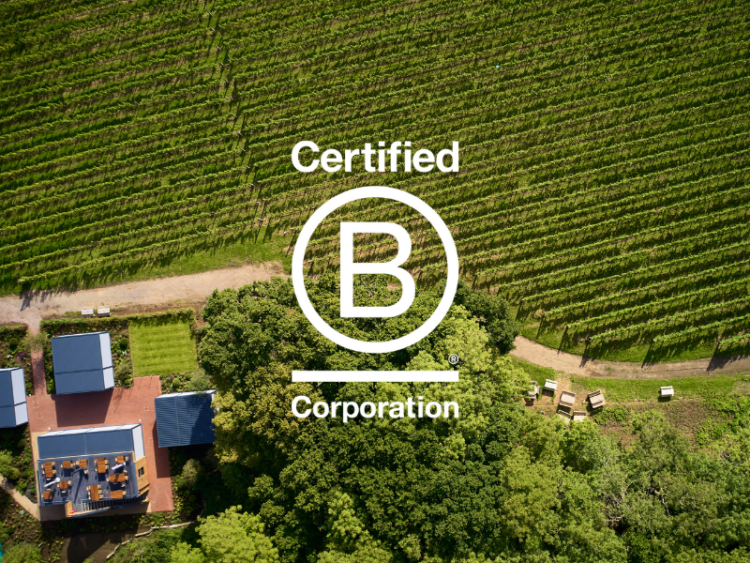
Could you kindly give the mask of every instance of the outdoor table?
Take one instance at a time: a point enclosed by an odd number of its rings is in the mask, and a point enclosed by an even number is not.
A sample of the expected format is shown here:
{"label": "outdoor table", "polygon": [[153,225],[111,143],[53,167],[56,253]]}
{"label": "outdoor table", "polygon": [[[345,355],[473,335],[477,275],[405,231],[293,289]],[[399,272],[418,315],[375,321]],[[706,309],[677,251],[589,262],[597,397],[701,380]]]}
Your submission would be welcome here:
{"label": "outdoor table", "polygon": [[87,468],[87,461],[86,459],[82,459],[77,461],[77,464],[79,468]]}
{"label": "outdoor table", "polygon": [[125,460],[124,456],[120,455],[122,456],[116,456],[116,463],[119,464],[123,464]]}
{"label": "outdoor table", "polygon": [[120,490],[114,490],[110,491],[110,498],[113,499],[120,499],[124,498],[124,491]]}
{"label": "outdoor table", "polygon": [[51,490],[45,490],[43,494],[43,498],[46,500],[51,500],[53,495]]}
{"label": "outdoor table", "polygon": [[66,460],[62,462],[62,467],[65,469],[71,469],[72,467],[72,463],[70,460]]}
{"label": "outdoor table", "polygon": [[122,472],[124,473],[117,474],[117,481],[121,483],[124,482],[125,482],[128,480],[128,476],[126,472]]}
{"label": "outdoor table", "polygon": [[90,485],[89,489],[91,500],[96,501],[100,500],[100,496],[98,486],[94,485]]}
{"label": "outdoor table", "polygon": [[69,485],[69,481],[65,480],[64,480],[60,482],[59,486],[61,490],[65,490],[68,489]]}

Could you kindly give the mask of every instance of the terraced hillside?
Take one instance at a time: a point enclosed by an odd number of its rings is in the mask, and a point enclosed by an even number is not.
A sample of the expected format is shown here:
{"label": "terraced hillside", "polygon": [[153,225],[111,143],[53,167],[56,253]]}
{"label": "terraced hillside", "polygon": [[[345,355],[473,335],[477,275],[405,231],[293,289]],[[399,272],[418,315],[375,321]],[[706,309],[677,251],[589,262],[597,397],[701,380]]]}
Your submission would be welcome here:
{"label": "terraced hillside", "polygon": [[[597,355],[630,351],[672,358],[689,348],[711,354],[720,336],[722,354],[744,347],[749,332],[750,212],[750,12],[743,3],[724,1],[531,2],[447,1],[314,2],[18,1],[0,4],[0,184],[4,203],[0,223],[0,290],[106,282],[192,255],[258,245],[297,229],[317,206],[336,193],[364,185],[388,185],[414,193],[436,208],[455,235],[465,279],[508,296],[529,334],[548,343]],[[435,151],[461,142],[460,173],[300,173],[291,166],[291,147],[304,138],[327,148],[359,148],[366,142],[402,140]],[[415,245],[410,265],[427,282],[441,279],[444,262],[436,236],[402,206],[385,204],[346,210],[370,219],[412,221]],[[335,264],[338,237],[332,222],[321,228],[308,256],[320,266]],[[389,241],[370,241],[361,254],[389,252]]]}

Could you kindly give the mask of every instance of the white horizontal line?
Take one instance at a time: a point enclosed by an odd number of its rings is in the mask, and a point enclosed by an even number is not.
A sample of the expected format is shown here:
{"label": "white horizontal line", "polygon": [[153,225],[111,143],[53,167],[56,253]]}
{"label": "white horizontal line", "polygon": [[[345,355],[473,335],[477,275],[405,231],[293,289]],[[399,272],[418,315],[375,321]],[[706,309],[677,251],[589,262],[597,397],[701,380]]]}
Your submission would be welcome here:
{"label": "white horizontal line", "polygon": [[292,371],[292,382],[362,382],[366,383],[381,382],[409,383],[414,382],[459,382],[459,371],[447,371]]}

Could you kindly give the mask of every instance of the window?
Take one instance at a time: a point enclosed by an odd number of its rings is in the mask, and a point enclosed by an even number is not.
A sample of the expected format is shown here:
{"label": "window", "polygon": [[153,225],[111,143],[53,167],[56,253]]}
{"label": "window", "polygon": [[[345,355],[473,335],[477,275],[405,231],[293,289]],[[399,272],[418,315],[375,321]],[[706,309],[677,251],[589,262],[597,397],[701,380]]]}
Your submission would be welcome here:
{"label": "window", "polygon": [[142,467],[138,469],[138,477],[140,477],[144,476],[145,472],[145,469],[146,468]]}

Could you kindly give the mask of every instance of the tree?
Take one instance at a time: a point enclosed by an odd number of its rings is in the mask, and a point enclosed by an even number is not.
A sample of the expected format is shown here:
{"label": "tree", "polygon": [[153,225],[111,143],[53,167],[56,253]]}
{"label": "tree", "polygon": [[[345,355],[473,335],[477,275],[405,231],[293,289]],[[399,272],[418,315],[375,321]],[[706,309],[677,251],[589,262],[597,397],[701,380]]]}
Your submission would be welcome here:
{"label": "tree", "polygon": [[487,331],[490,341],[501,353],[506,354],[515,348],[514,341],[520,330],[519,324],[511,319],[511,311],[509,303],[497,294],[492,295],[482,290],[474,290],[462,280],[459,283],[453,305],[462,305],[477,319],[481,327]]}
{"label": "tree", "polygon": [[[217,516],[211,516],[200,520],[197,530],[200,536],[199,541],[203,555],[208,563],[274,563],[278,561],[278,553],[269,538],[263,534],[264,526],[257,516],[240,512],[241,506],[235,506]],[[201,559],[196,559],[191,552],[183,553],[185,557],[193,557],[193,559],[182,559],[184,563],[199,563]]]}
{"label": "tree", "polygon": [[[217,385],[216,446],[225,482],[245,504],[274,554],[282,563],[412,563],[545,563],[551,561],[593,563],[700,561],[717,552],[716,561],[741,561],[750,538],[750,479],[744,454],[750,450],[742,418],[736,435],[719,443],[721,456],[700,453],[660,415],[648,412],[631,416],[632,440],[626,449],[590,421],[563,426],[562,420],[528,411],[519,402],[529,377],[501,351],[491,327],[494,318],[513,334],[506,303],[462,285],[457,302],[436,329],[419,343],[391,354],[367,355],[340,348],[318,334],[300,312],[288,281],[277,280],[213,294],[206,307],[207,328],[201,344],[201,364]],[[311,299],[324,319],[348,335],[387,340],[411,331],[433,312],[440,296],[428,291],[419,294],[411,311],[391,319],[338,319],[338,279],[326,274],[307,288]],[[345,424],[340,418],[295,418],[290,411],[291,399],[299,394],[327,402],[402,402],[409,398],[460,404],[460,418],[357,418]],[[447,357],[459,355],[459,382],[450,384],[360,383],[310,385],[290,383],[292,369],[454,370]],[[364,277],[354,290],[358,304],[387,304],[395,299],[383,282]],[[176,554],[186,562],[223,561],[224,554],[209,555],[207,535],[202,534],[200,554],[184,545]],[[247,532],[235,532],[230,521],[214,543],[223,549]],[[237,510],[220,518],[241,518]]]}
{"label": "tree", "polygon": [[171,553],[169,563],[205,563],[206,559],[200,549],[192,547],[186,543],[180,541],[176,546]]}

